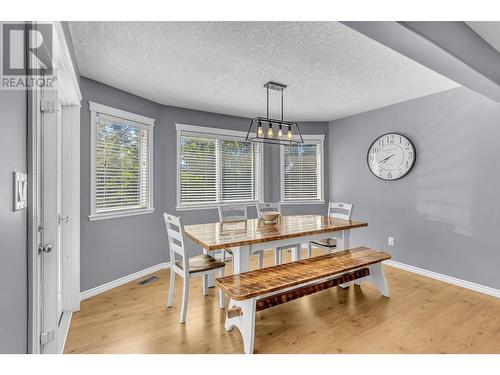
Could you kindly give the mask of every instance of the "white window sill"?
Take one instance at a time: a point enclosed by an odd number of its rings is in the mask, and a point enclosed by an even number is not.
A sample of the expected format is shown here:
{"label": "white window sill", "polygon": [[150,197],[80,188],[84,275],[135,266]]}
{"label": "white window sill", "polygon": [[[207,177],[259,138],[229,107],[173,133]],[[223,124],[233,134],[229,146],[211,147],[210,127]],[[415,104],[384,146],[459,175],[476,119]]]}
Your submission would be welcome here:
{"label": "white window sill", "polygon": [[323,200],[311,200],[309,201],[280,201],[279,203],[283,205],[292,205],[309,204],[323,204],[327,203]]}
{"label": "white window sill", "polygon": [[150,208],[152,209],[144,209],[132,210],[116,212],[102,213],[91,215],[89,216],[89,220],[92,221],[111,219],[123,217],[133,216],[140,215],[149,214],[154,212],[154,208]]}
{"label": "white window sill", "polygon": [[214,206],[181,206],[176,207],[176,211],[183,211],[200,210],[216,209],[219,207],[216,205]]}

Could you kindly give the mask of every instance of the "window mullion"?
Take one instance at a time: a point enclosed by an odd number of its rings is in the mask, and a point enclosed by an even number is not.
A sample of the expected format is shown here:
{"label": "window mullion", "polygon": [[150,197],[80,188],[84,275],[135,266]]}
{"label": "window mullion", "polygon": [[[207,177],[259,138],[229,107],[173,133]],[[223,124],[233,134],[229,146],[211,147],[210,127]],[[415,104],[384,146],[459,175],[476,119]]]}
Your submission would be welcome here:
{"label": "window mullion", "polygon": [[223,199],[222,192],[223,191],[222,186],[223,181],[222,180],[222,148],[221,141],[220,139],[216,139],[215,145],[216,166],[215,170],[216,172],[216,197],[217,203],[221,203]]}

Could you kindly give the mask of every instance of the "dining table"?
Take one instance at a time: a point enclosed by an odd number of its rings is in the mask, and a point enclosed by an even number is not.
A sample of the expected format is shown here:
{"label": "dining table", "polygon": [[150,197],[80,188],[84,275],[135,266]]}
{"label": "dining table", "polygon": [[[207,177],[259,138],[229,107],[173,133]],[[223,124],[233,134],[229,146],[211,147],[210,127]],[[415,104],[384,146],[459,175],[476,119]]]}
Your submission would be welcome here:
{"label": "dining table", "polygon": [[[350,230],[358,228],[367,227],[367,222],[340,219],[327,216],[307,214],[308,215],[286,215],[278,217],[275,222],[270,223],[260,218],[229,222],[217,222],[201,224],[186,225],[184,229],[186,236],[202,248],[204,254],[225,249],[231,249],[232,254],[233,274],[238,274],[249,271],[250,256],[256,252],[279,247],[291,247],[291,260],[297,262],[300,258],[301,246],[312,241],[316,241],[332,237],[337,241],[336,251],[348,249],[350,241]],[[214,286],[214,279],[203,280],[210,286]]]}

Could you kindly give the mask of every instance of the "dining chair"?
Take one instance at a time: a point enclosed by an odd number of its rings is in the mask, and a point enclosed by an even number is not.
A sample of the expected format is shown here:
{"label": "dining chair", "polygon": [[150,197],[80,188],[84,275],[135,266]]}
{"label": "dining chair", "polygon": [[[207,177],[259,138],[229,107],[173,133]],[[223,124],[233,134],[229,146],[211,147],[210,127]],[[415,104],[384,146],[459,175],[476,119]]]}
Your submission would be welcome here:
{"label": "dining chair", "polygon": [[[219,222],[224,223],[242,221],[248,220],[248,216],[247,205],[239,204],[227,204],[223,205],[218,205],[219,217]],[[258,255],[258,267],[260,270],[263,266],[263,258],[264,252],[261,250],[254,253]],[[222,251],[222,260],[225,261],[226,253],[232,255],[233,253],[231,249],[227,248]]]}
{"label": "dining chair", "polygon": [[[183,280],[183,294],[180,320],[180,324],[185,323],[186,319],[188,298],[189,294],[189,280],[193,277],[200,276],[206,279],[211,274],[219,273],[220,277],[224,277],[224,271],[225,263],[217,260],[212,256],[205,254],[189,257],[186,254],[184,244],[184,231],[182,222],[180,218],[163,212],[163,215],[167,231],[167,235],[170,253],[171,268],[170,269],[170,279],[167,302],[167,307],[173,306],[173,298],[175,283],[175,274],[179,275]],[[220,308],[224,308],[224,295],[221,289],[219,289],[219,300]],[[176,260],[176,253],[180,256],[181,260]],[[205,287],[202,294],[207,295],[207,291]]]}
{"label": "dining chair", "polygon": [[[353,205],[348,203],[334,202],[329,202],[328,216],[339,219],[347,220],[351,220],[352,207]],[[337,242],[335,238],[328,238],[324,239],[315,241],[309,241],[308,248],[307,255],[309,259],[312,255],[312,246],[331,252],[336,248]]]}
{"label": "dining chair", "polygon": [[[272,202],[268,203],[257,203],[256,205],[258,217],[260,220],[262,217],[262,213],[268,212],[272,211],[281,213],[281,204],[278,202]],[[299,244],[294,245],[290,245],[285,247],[278,247],[274,249],[275,261],[275,265],[278,265],[282,263],[282,251],[293,247],[302,246]]]}

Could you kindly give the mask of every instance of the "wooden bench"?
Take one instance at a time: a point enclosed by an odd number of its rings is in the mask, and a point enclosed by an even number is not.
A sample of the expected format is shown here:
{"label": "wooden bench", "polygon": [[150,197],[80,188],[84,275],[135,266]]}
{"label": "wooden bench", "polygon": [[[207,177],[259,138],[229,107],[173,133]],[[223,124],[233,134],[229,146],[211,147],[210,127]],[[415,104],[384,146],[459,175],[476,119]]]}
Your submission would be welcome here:
{"label": "wooden bench", "polygon": [[248,354],[253,353],[255,328],[255,312],[294,300],[298,298],[353,281],[358,285],[363,281],[371,281],[385,297],[389,297],[389,289],[383,272],[382,261],[390,259],[390,255],[384,252],[364,247],[353,249],[311,258],[258,270],[216,279],[216,285],[231,297],[228,308],[225,324],[225,328],[228,332],[234,327],[238,327],[242,336],[244,344],[244,352]]}

